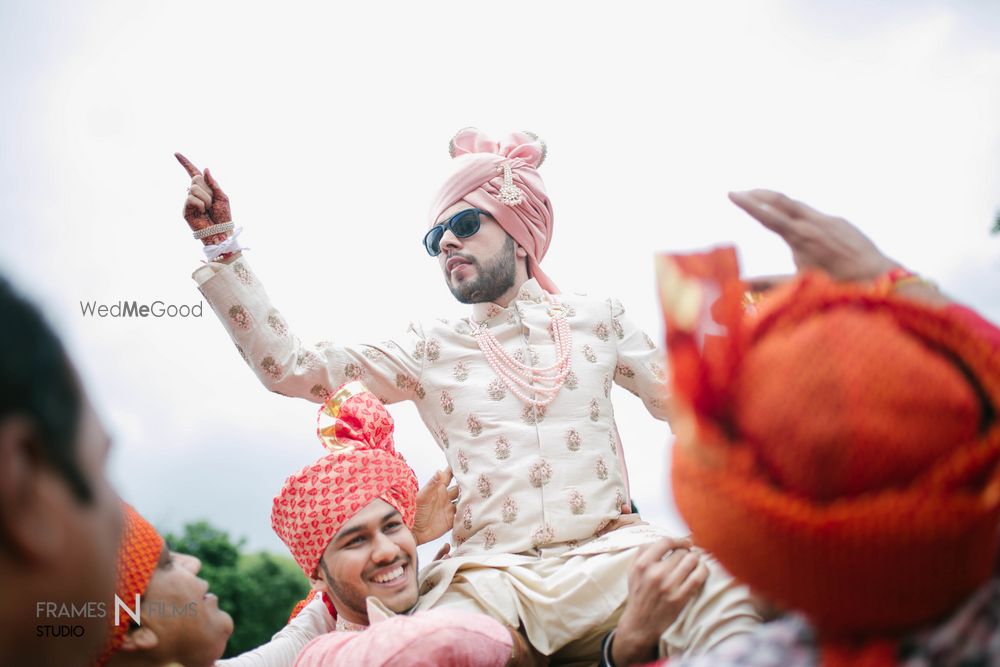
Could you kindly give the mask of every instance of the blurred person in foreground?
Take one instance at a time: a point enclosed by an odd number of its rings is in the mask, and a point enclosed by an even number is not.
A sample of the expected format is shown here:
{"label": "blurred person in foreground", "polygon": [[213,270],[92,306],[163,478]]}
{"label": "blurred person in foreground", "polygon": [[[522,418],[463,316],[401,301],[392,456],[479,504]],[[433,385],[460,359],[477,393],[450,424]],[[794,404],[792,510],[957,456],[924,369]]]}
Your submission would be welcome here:
{"label": "blurred person in foreground", "polygon": [[84,665],[105,639],[104,611],[113,608],[115,561],[120,520],[117,498],[104,473],[110,442],[60,341],[36,309],[0,278],[0,665]]}
{"label": "blurred person in foreground", "polygon": [[702,657],[669,662],[670,666],[983,665],[1000,663],[1000,578],[996,567],[1000,512],[1000,330],[885,256],[855,227],[772,191],[731,194],[734,202],[789,243],[801,274],[757,303],[755,314],[745,318],[736,256],[729,248],[702,255],[661,257],[658,266],[674,380],[676,444],[671,472],[677,505],[699,542],[754,591],[788,613]]}

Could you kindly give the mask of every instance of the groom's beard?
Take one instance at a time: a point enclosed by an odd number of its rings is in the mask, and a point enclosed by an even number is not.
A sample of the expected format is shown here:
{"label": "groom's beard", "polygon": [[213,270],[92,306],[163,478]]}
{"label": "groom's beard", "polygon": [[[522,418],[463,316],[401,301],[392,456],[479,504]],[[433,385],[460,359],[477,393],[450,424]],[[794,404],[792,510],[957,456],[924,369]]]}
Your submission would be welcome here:
{"label": "groom's beard", "polygon": [[466,304],[483,303],[496,301],[509,290],[514,284],[516,272],[516,246],[512,237],[507,236],[503,249],[487,263],[483,264],[473,258],[469,260],[478,270],[478,276],[473,282],[464,282],[456,287],[448,277],[448,285],[451,292],[458,301]]}

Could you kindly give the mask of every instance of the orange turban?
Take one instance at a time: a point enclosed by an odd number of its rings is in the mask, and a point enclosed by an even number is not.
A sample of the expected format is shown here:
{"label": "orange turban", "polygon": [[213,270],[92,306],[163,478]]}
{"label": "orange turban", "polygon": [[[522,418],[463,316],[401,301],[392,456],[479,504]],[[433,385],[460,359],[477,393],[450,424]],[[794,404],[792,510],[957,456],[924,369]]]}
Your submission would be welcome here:
{"label": "orange turban", "polygon": [[[131,610],[135,604],[136,596],[144,594],[160,559],[164,544],[162,537],[134,508],[123,502],[122,507],[123,527],[117,565],[118,569],[116,594]],[[130,617],[125,613],[120,613],[120,623],[114,625],[114,604],[107,609],[108,622],[111,627],[110,634],[100,657],[95,664],[103,666],[121,646],[129,627]]]}
{"label": "orange turban", "polygon": [[434,225],[446,209],[463,199],[478,208],[489,212],[497,222],[527,253],[530,275],[549,293],[558,293],[556,286],[538,265],[545,255],[551,241],[553,222],[552,207],[538,169],[546,156],[546,145],[534,135],[526,132],[514,132],[498,142],[475,128],[465,128],[457,133],[450,143],[450,152],[454,160],[454,170],[439,190],[430,211],[430,226]]}
{"label": "orange turban", "polygon": [[351,382],[340,388],[320,409],[319,416],[333,417],[334,424],[317,430],[320,439],[331,452],[287,479],[272,504],[272,527],[289,549],[293,557],[308,577],[313,577],[324,550],[342,526],[374,499],[381,498],[398,510],[407,526],[413,525],[418,484],[414,473],[393,445],[393,420],[380,400],[359,382]]}
{"label": "orange turban", "polygon": [[745,314],[735,252],[727,248],[703,255],[660,257],[658,267],[674,380],[676,445],[671,476],[677,505],[699,543],[711,551],[739,579],[782,606],[804,612],[818,629],[828,663],[842,655],[842,639],[884,639],[948,613],[993,575],[1000,517],[1000,426],[993,414],[1000,401],[1000,358],[988,340],[951,313],[853,285],[840,285],[819,274],[805,275],[766,299],[756,315]]}

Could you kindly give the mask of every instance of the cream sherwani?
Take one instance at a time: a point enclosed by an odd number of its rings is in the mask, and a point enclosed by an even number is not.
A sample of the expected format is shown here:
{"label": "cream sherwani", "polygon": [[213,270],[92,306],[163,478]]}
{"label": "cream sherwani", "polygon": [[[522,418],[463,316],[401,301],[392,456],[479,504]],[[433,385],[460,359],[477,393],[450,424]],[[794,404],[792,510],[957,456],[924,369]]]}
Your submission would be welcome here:
{"label": "cream sherwani", "polygon": [[[654,418],[666,419],[666,370],[663,356],[651,339],[629,322],[619,301],[575,295],[549,295],[533,280],[527,281],[509,307],[476,303],[469,318],[412,323],[397,335],[378,343],[343,345],[322,342],[306,347],[295,337],[243,257],[229,265],[214,262],[200,267],[193,276],[250,367],[269,390],[322,403],[341,384],[358,379],[387,404],[411,399],[444,452],[460,488],[452,558],[432,564],[423,572],[421,607],[467,602],[515,626],[523,624],[534,646],[547,655],[595,633],[617,617],[626,595],[626,572],[637,545],[656,539],[656,530],[619,530],[597,541],[594,534],[620,514],[620,507],[630,501],[610,394],[615,383],[640,397]],[[550,331],[554,304],[562,305],[572,336],[572,370],[556,398],[545,410],[525,404],[501,382],[481,351],[472,332],[476,322],[485,325],[507,351],[526,365],[549,366],[555,362],[555,348]],[[679,650],[707,648],[755,619],[744,591],[719,570],[703,594],[713,597],[713,582],[724,599],[706,623],[722,628],[695,647],[692,633],[677,638]],[[573,571],[588,572],[595,584],[568,597],[561,593],[574,582]],[[495,592],[519,589],[510,576],[530,578],[536,594],[504,596]],[[572,623],[559,622],[560,614],[572,611]],[[576,608],[545,608],[551,602]],[[684,614],[674,625],[685,624]]]}

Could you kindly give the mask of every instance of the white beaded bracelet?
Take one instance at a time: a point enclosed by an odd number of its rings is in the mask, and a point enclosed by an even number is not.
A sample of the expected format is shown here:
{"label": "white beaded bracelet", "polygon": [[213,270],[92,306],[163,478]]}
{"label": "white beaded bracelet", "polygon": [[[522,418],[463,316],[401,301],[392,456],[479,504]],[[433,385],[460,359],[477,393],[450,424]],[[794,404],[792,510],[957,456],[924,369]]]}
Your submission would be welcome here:
{"label": "white beaded bracelet", "polygon": [[227,233],[234,229],[234,224],[231,220],[230,222],[215,224],[192,233],[195,240],[200,240],[216,234]]}

